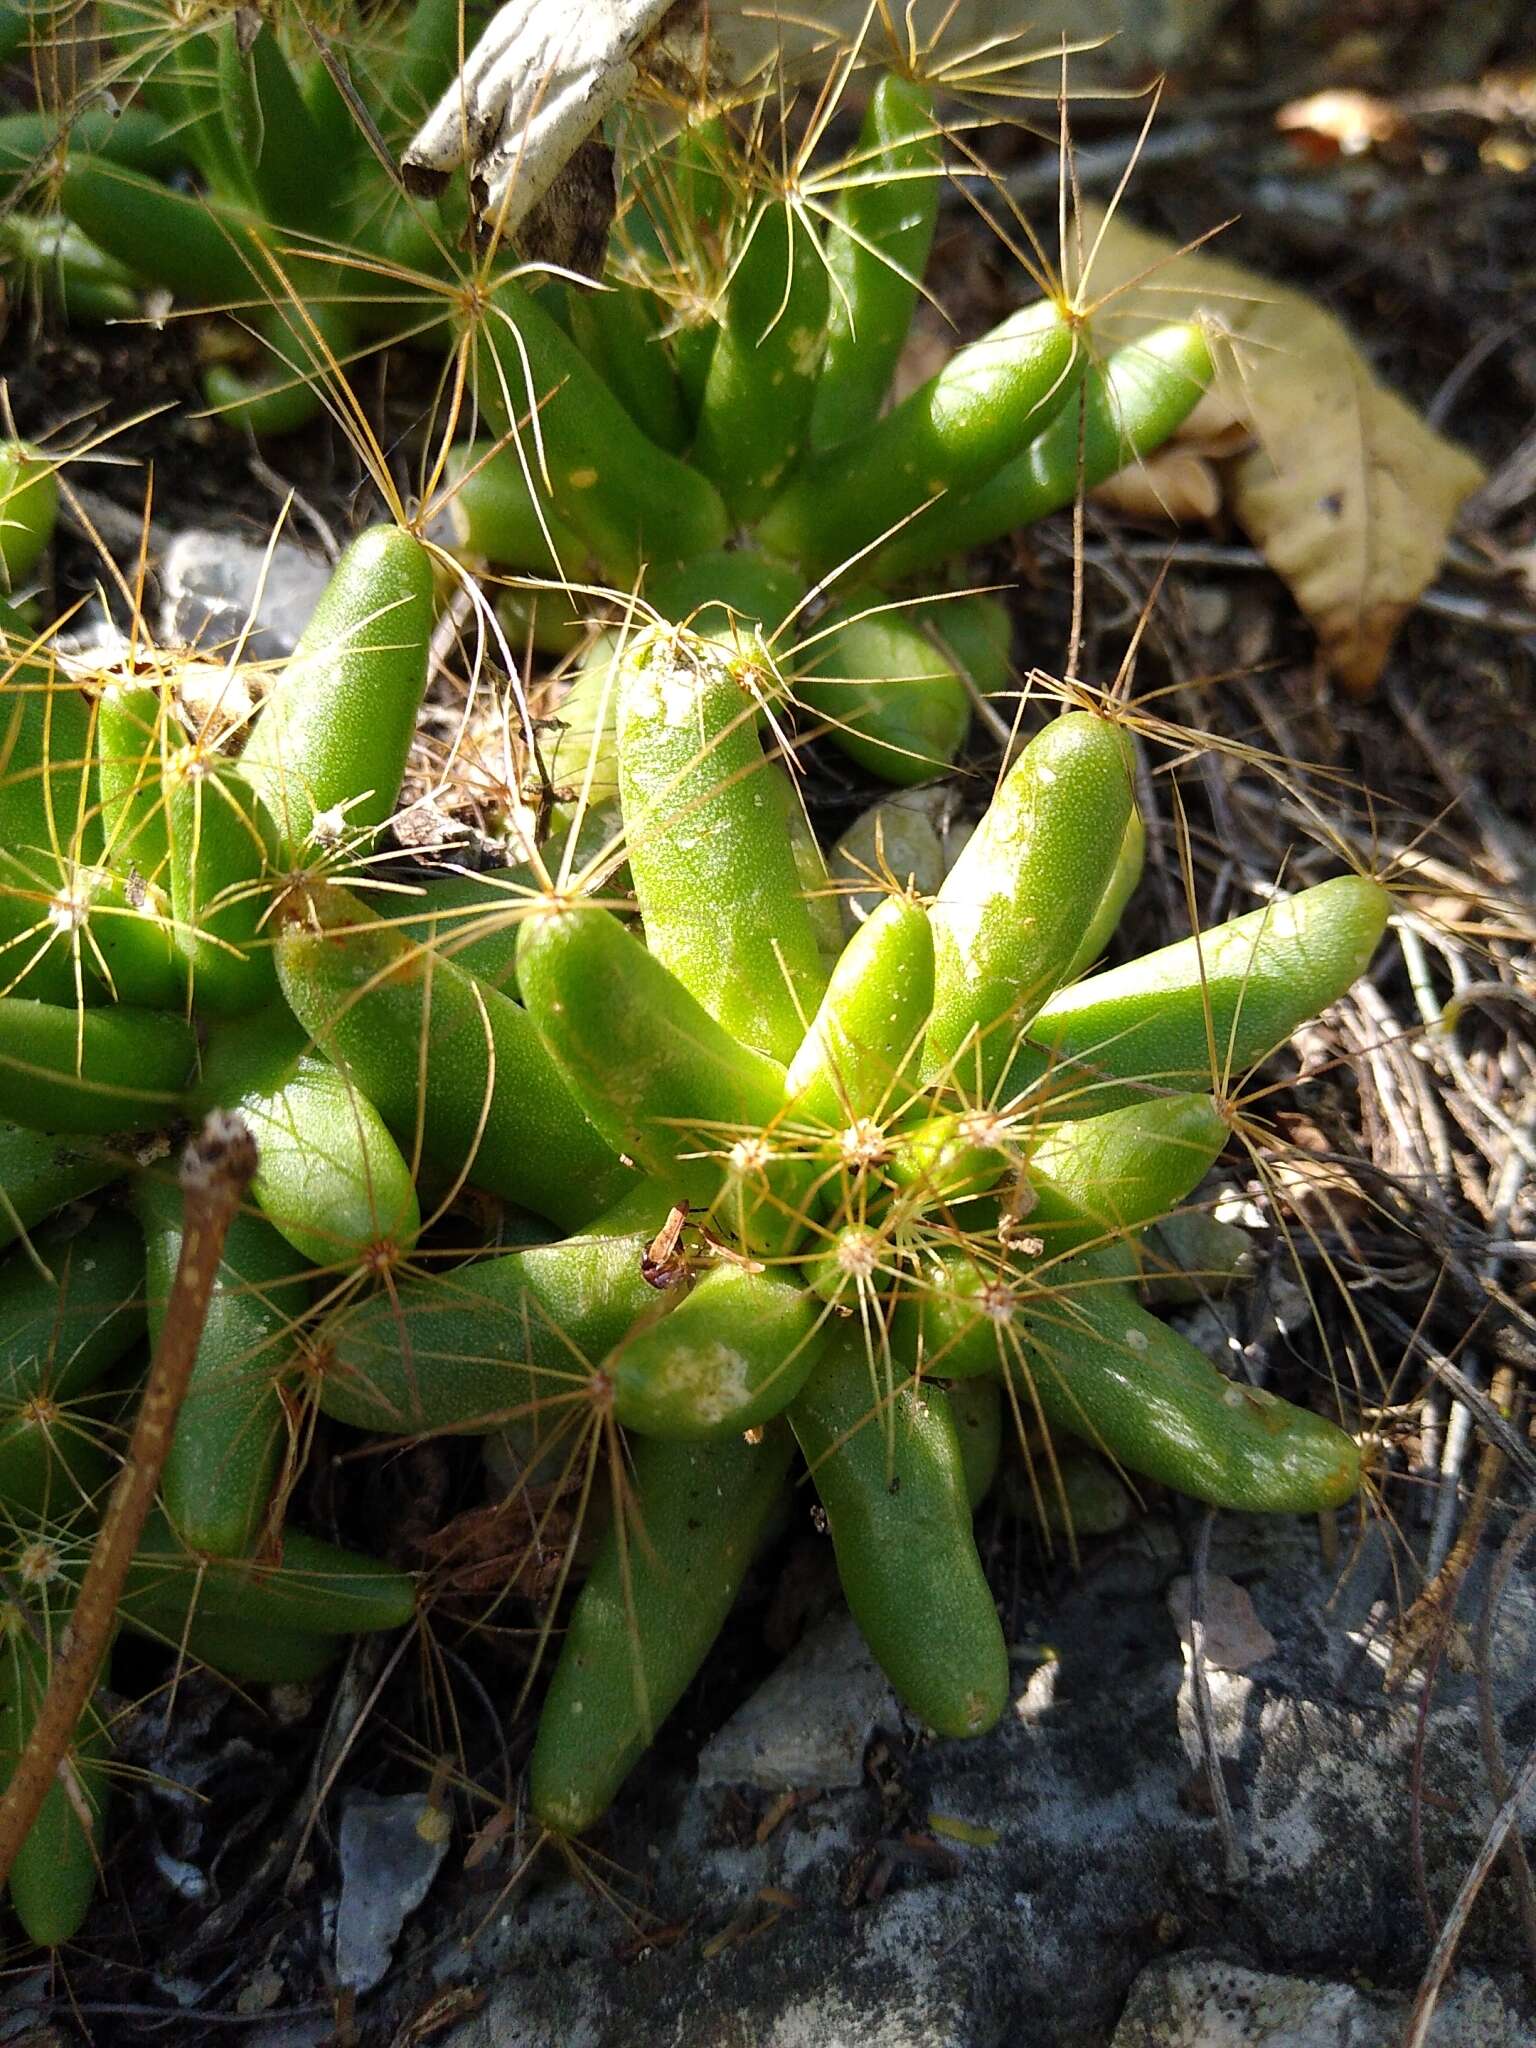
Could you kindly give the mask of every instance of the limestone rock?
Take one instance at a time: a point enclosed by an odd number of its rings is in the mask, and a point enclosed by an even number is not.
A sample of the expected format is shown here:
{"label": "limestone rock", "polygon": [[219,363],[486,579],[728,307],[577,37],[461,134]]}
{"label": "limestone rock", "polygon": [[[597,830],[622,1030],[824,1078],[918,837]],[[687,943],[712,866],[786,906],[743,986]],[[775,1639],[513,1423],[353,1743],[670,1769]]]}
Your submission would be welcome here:
{"label": "limestone rock", "polygon": [[[1410,1999],[1369,1994],[1352,1985],[1260,1973],[1215,1959],[1192,1955],[1153,1965],[1137,1980],[1111,2048],[1398,2048],[1408,2016]],[[1470,1972],[1440,1999],[1428,2033],[1428,2048],[1520,2048],[1531,2036],[1489,1979]]]}
{"label": "limestone rock", "polygon": [[247,629],[243,658],[253,662],[276,662],[291,654],[330,576],[330,567],[321,557],[280,538],[270,550],[231,532],[192,528],[176,534],[161,563],[163,597],[159,636],[165,644],[183,643],[205,652],[230,648]]}
{"label": "limestone rock", "polygon": [[[1381,1618],[1393,1561],[1385,1539],[1370,1539],[1344,1579],[1321,1559],[1315,1523],[1229,1516],[1218,1522],[1209,1568],[1244,1590],[1274,1650],[1242,1672],[1209,1671],[1216,1731],[1250,1874],[1229,1885],[1204,1783],[1189,1671],[1167,1596],[1187,1562],[1186,1534],[1153,1516],[1090,1556],[1082,1578],[1016,1609],[1014,1707],[993,1734],[972,1743],[928,1741],[883,1729],[862,1782],[780,1810],[775,1793],[695,1783],[692,1765],[636,1773],[600,1844],[623,1868],[645,1875],[647,1908],[683,1937],[638,1954],[614,1919],[571,1881],[543,1883],[451,1967],[454,1978],[492,1987],[485,2007],[449,2040],[453,2048],[625,2048],[639,2038],[663,2048],[1108,2048],[1124,2018],[1116,2048],[1199,2042],[1199,2048],[1247,2048],[1250,2037],[1146,2032],[1155,2019],[1219,1997],[1211,1972],[1274,1972],[1300,1989],[1263,1992],[1278,2012],[1340,2016],[1358,2030],[1402,2014],[1428,1953],[1411,1871],[1409,1815],[1418,1696],[1382,1694]],[[1422,1814],[1427,1882],[1438,1913],[1452,1900],[1491,1811],[1479,1756],[1471,1679],[1446,1671],[1429,1710]],[[1437,2043],[1502,2048],[1536,2037],[1521,1999],[1519,1926],[1497,1872],[1469,1921]],[[1512,1755],[1529,1740],[1530,1683],[1513,1658],[1497,1658],[1496,1705]],[[1519,1573],[1506,1607],[1521,1641],[1530,1603]],[[1378,2030],[1329,2037],[1362,2048],[1392,2040]],[[1252,2041],[1298,2048],[1307,2035],[1270,2032]],[[1342,1979],[1377,1987],[1357,2006]]]}

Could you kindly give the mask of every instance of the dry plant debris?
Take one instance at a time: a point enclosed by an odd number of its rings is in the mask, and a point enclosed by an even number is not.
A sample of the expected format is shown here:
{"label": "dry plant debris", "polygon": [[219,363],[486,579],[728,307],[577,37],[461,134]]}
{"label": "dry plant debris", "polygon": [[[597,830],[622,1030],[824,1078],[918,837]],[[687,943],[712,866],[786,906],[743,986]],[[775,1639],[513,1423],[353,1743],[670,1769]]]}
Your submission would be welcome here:
{"label": "dry plant debris", "polygon": [[[1116,310],[1129,323],[1211,314],[1235,337],[1216,388],[1232,417],[1250,424],[1257,446],[1230,462],[1229,491],[1234,515],[1291,589],[1316,630],[1328,668],[1351,693],[1366,695],[1376,686],[1401,621],[1436,575],[1459,507],[1485,479],[1481,465],[1438,433],[1374,374],[1343,324],[1307,294],[1284,287],[1203,247],[1188,251],[1089,204],[1082,227],[1095,292],[1124,291]],[[1182,474],[1174,491],[1175,516],[1187,508]]]}

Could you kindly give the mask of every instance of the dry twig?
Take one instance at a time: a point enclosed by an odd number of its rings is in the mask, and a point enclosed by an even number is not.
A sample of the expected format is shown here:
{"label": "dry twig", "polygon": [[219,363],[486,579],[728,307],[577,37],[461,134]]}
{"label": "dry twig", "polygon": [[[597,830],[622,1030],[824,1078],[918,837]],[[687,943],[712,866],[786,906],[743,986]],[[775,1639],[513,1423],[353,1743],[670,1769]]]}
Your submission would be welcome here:
{"label": "dry twig", "polygon": [[210,1115],[183,1155],[180,1176],[186,1214],[181,1249],[160,1341],[146,1382],[123,1470],[114,1486],[68,1628],[55,1654],[36,1722],[0,1803],[0,1883],[6,1878],[65,1759],[110,1641],[120,1595],[152,1502],[199,1347],[227,1233],[256,1169],[256,1144],[242,1119],[221,1111]]}
{"label": "dry twig", "polygon": [[1239,1838],[1227,1788],[1216,1734],[1205,1652],[1205,1613],[1210,1541],[1216,1514],[1213,1509],[1202,1517],[1192,1562],[1190,1606],[1190,1661],[1197,1723],[1212,1805],[1222,1845],[1224,1874],[1228,1885],[1241,1885],[1247,1878],[1249,1865],[1246,1849]]}

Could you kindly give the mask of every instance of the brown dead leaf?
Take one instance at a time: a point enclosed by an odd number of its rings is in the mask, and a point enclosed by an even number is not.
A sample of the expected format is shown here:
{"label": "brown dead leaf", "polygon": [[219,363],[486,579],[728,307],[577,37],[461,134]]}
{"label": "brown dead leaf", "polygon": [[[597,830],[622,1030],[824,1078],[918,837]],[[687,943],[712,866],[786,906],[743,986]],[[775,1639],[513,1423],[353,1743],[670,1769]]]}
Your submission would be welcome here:
{"label": "brown dead leaf", "polygon": [[1325,1133],[1309,1117],[1282,1111],[1275,1120],[1286,1145],[1269,1163],[1272,1192],[1300,1222],[1313,1229],[1330,1228],[1348,1237],[1353,1225],[1363,1220],[1369,1206],[1368,1192],[1346,1164],[1333,1150]]}
{"label": "brown dead leaf", "polygon": [[1247,420],[1235,414],[1229,394],[1213,388],[1205,392],[1171,440],[1138,463],[1107,479],[1090,493],[1095,502],[1127,518],[1149,524],[1209,524],[1218,516],[1223,499],[1218,465],[1250,449],[1254,439]]}
{"label": "brown dead leaf", "polygon": [[1179,441],[1199,443],[1204,453],[1228,455],[1238,452],[1252,439],[1245,411],[1234,405],[1232,396],[1227,390],[1213,386],[1202,394],[1174,437]]}
{"label": "brown dead leaf", "polygon": [[[1274,1655],[1276,1640],[1259,1618],[1249,1594],[1230,1577],[1214,1573],[1208,1576],[1203,1624],[1205,1659],[1212,1670],[1242,1672]],[[1193,1581],[1187,1576],[1179,1576],[1170,1585],[1165,1599],[1186,1651],[1193,1643],[1192,1615]]]}
{"label": "brown dead leaf", "polygon": [[1126,517],[1143,522],[1185,524],[1210,522],[1220,508],[1221,490],[1215,466],[1196,450],[1184,448],[1177,439],[1139,463],[1131,465],[1093,490],[1091,498]]}
{"label": "brown dead leaf", "polygon": [[[1206,312],[1233,337],[1218,371],[1218,399],[1252,429],[1256,446],[1234,460],[1227,474],[1232,510],[1311,620],[1330,670],[1353,695],[1367,695],[1375,685],[1398,626],[1436,573],[1456,510],[1484,478],[1473,457],[1433,431],[1408,405],[1377,381],[1342,324],[1306,296],[1202,250],[1178,256],[1173,243],[1129,225],[1120,212],[1105,227],[1094,256],[1089,288],[1095,301],[1130,284],[1099,317],[1109,345],[1145,327]],[[1092,250],[1103,219],[1103,208],[1084,203],[1084,247]]]}
{"label": "brown dead leaf", "polygon": [[462,1511],[441,1529],[421,1537],[416,1545],[425,1559],[441,1571],[441,1594],[448,1598],[475,1598],[507,1592],[540,1604],[552,1594],[558,1584],[567,1549],[578,1531],[574,1503],[568,1506],[561,1499],[568,1486],[532,1487],[491,1504]]}
{"label": "brown dead leaf", "polygon": [[1356,89],[1333,88],[1284,104],[1275,114],[1275,125],[1309,161],[1324,162],[1338,156],[1356,157],[1399,137],[1408,126],[1399,108],[1376,96]]}

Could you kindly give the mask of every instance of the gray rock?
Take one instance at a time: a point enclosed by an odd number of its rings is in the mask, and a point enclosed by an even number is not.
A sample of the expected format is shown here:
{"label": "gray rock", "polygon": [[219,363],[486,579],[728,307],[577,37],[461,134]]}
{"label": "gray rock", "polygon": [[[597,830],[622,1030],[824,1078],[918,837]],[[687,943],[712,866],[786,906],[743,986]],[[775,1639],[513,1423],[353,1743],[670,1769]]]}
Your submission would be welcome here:
{"label": "gray rock", "polygon": [[[1410,2010],[1411,2000],[1370,1994],[1351,1985],[1255,1972],[1218,1959],[1186,1956],[1152,1965],[1136,1982],[1111,2048],[1398,2048]],[[1531,2037],[1525,2024],[1487,1978],[1469,1972],[1440,1999],[1427,2037],[1430,2048],[1525,2048]]]}
{"label": "gray rock", "polygon": [[[1189,1675],[1167,1594],[1188,1558],[1175,1526],[1153,1517],[1093,1556],[1081,1580],[1016,1611],[1016,1695],[1002,1726],[977,1743],[888,1741],[877,1775],[805,1802],[757,1834],[774,1800],[643,1770],[630,1783],[600,1847],[644,1878],[646,1908],[686,1936],[636,1957],[619,1923],[572,1881],[543,1884],[452,1966],[492,1995],[450,2048],[625,2048],[636,2039],[685,2048],[1107,2048],[1121,2019],[1156,2013],[1152,1989],[1195,1952],[1210,1969],[1215,1946],[1235,1967],[1331,1980],[1305,1991],[1321,2014],[1345,1974],[1401,2000],[1412,1993],[1428,1952],[1410,1861],[1413,1744],[1421,1703],[1413,1690],[1385,1697],[1371,1623],[1390,1554],[1369,1542],[1343,1581],[1320,1560],[1315,1523],[1221,1518],[1210,1566],[1245,1590],[1274,1651],[1242,1672],[1210,1672],[1216,1728],[1249,1865],[1245,1883],[1229,1884],[1204,1784]],[[1452,1900],[1490,1814],[1468,1680],[1448,1678],[1428,1713],[1421,1815],[1427,1884],[1438,1913]],[[1467,1926],[1450,2014],[1435,2040],[1512,2048],[1518,2040],[1520,1936],[1497,1872]],[[1504,1660],[1496,1699],[1512,1754],[1530,1738],[1531,1687]],[[1488,2026],[1476,2017],[1474,1970],[1490,1979]],[[1518,1574],[1509,1610],[1526,1641],[1525,1583]],[[1153,1964],[1161,1969],[1126,2010],[1133,1983]],[[1516,2000],[1502,2034],[1496,1992]],[[1125,2033],[1118,2048],[1159,2038]]]}
{"label": "gray rock", "polygon": [[894,793],[860,815],[838,841],[827,864],[838,889],[845,932],[849,935],[878,907],[889,887],[911,888],[928,897],[935,893],[971,835],[974,822],[961,814],[957,786],[946,782]]}
{"label": "gray rock", "polygon": [[312,2017],[278,2018],[241,2030],[241,2038],[248,2048],[323,2048],[324,2043],[335,2038],[334,2025],[329,2017],[322,2015]]}
{"label": "gray rock", "polygon": [[281,660],[291,654],[329,577],[330,568],[323,558],[281,538],[270,550],[233,533],[191,528],[176,535],[161,561],[162,600],[160,638],[168,644],[180,643],[204,650],[223,649],[238,639],[250,619],[254,621],[245,642],[245,658],[254,662]]}
{"label": "gray rock", "polygon": [[48,2039],[45,2030],[47,2013],[51,2002],[49,1972],[46,1968],[9,1979],[4,2005],[0,2007],[0,2043],[19,2043],[25,2048],[28,2042]]}
{"label": "gray rock", "polygon": [[813,1787],[832,1789],[856,1787],[863,1783],[865,1750],[876,1727],[897,1730],[903,1725],[900,1707],[849,1614],[835,1614],[811,1632],[700,1752],[697,1783],[702,1787],[746,1785],[769,1791]]}
{"label": "gray rock", "polygon": [[341,1984],[361,1993],[371,1989],[385,1976],[404,1920],[422,1903],[446,1852],[450,1832],[445,1811],[418,1794],[386,1799],[354,1798],[345,1806],[340,1829],[341,1894],[336,1919],[336,1971]]}

